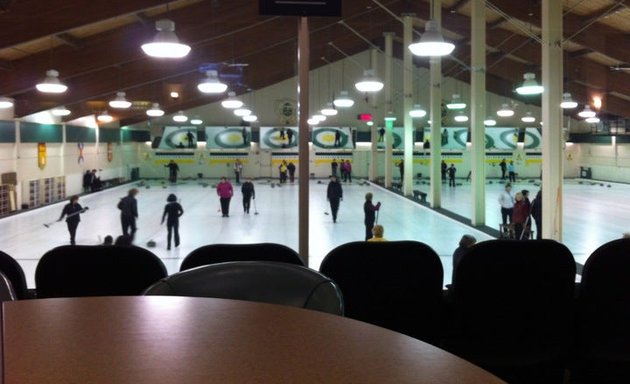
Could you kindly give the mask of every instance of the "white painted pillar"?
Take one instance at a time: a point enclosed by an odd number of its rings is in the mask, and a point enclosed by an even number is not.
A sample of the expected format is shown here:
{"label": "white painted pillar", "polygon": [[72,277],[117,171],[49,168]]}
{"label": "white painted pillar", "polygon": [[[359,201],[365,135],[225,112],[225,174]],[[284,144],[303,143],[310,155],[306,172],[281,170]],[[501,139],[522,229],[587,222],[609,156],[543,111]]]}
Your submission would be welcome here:
{"label": "white painted pillar", "polygon": [[[392,68],[393,56],[393,33],[389,32],[384,33],[385,41],[385,77],[384,75],[385,101],[384,116],[388,116],[390,112],[393,112],[393,103],[392,99],[393,87],[393,72]],[[385,172],[385,187],[390,188],[392,185],[393,174],[392,149],[393,139],[392,128],[388,128],[386,124],[386,133],[384,142],[385,146],[384,166]],[[385,124],[384,120],[380,120]]]}
{"label": "white painted pillar", "polygon": [[[371,128],[371,144],[372,142],[370,157],[370,180],[375,182],[378,178],[378,162],[377,139],[379,124],[383,123],[382,108],[379,110],[378,103],[378,98],[377,93],[373,93],[370,98],[371,100],[373,125]],[[376,73],[378,73],[378,58],[376,49],[372,49],[370,52],[370,68]]]}
{"label": "white painted pillar", "polygon": [[562,131],[562,111],[559,105],[562,99],[563,65],[563,59],[562,43],[563,38],[562,19],[562,2],[555,0],[543,0],[542,7],[542,79],[544,90],[542,97],[542,155],[543,159],[542,170],[542,195],[543,199],[542,212],[543,238],[548,238],[562,242],[563,188],[563,154]]}
{"label": "white painted pillar", "polygon": [[411,15],[403,15],[403,22],[403,93],[404,97],[403,106],[404,144],[404,166],[403,186],[402,191],[405,196],[411,196],[413,193],[413,161],[414,139],[414,130],[411,117],[408,112],[412,109],[413,97],[413,73],[412,52],[407,48],[412,42],[412,34],[413,32]]}
{"label": "white painted pillar", "polygon": [[[441,170],[440,166],[441,160],[441,107],[442,99],[441,84],[442,80],[441,69],[441,57],[430,57],[430,116],[431,120],[430,151],[430,191],[429,196],[431,207],[436,208],[441,208]],[[431,2],[433,19],[437,22],[441,31],[441,0],[432,0]]]}
{"label": "white painted pillar", "polygon": [[486,44],[485,4],[484,0],[472,0],[471,27],[471,50],[472,54],[471,61],[471,127],[471,187],[472,207],[471,222],[473,226],[485,225],[485,128],[484,123],[486,111]]}

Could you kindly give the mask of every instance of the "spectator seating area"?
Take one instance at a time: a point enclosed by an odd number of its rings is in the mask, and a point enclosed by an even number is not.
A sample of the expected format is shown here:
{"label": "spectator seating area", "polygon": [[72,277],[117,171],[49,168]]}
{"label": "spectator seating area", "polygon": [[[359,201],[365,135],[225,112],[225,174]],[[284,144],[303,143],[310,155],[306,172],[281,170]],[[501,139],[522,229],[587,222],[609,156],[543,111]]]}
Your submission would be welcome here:
{"label": "spectator seating area", "polygon": [[[106,295],[178,295],[240,299],[295,306],[341,315],[387,328],[421,339],[458,355],[512,383],[626,383],[630,382],[630,239],[619,239],[603,245],[591,254],[583,269],[581,283],[575,284],[576,266],[571,252],[563,245],[551,240],[522,241],[501,239],[481,242],[471,247],[457,266],[450,289],[443,292],[443,269],[438,256],[429,245],[414,241],[354,242],[339,246],[328,254],[317,271],[305,267],[294,251],[279,244],[220,244],[201,247],[184,259],[180,272],[168,276],[162,262],[148,250],[132,246],[61,246],[48,251],[41,259],[36,270],[36,298]],[[0,296],[3,300],[29,300],[22,269],[9,255],[0,254]]]}

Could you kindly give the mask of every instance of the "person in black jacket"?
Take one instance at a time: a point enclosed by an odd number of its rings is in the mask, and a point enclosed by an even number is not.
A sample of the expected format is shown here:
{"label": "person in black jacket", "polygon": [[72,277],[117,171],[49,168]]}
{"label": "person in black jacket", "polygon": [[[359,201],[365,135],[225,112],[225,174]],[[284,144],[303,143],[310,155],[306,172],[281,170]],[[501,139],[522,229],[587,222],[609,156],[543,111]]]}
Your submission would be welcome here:
{"label": "person in black jacket", "polygon": [[542,239],[542,190],[539,190],[536,196],[532,202],[530,208],[530,212],[533,219],[536,225],[536,239],[538,240]]}
{"label": "person in black jacket", "polygon": [[179,167],[178,166],[174,161],[175,160],[170,160],[170,162],[166,165],[165,165],[169,170],[169,180],[172,184],[177,182],[177,176],[179,171]]}
{"label": "person in black jacket", "polygon": [[161,224],[164,224],[165,218],[167,223],[167,250],[171,250],[171,239],[174,232],[174,237],[175,247],[178,247],[180,243],[180,238],[178,230],[179,222],[179,218],[184,212],[182,206],[177,202],[177,198],[175,194],[170,194],[167,198],[167,203],[164,208]]}
{"label": "person in black jacket", "polygon": [[78,203],[79,197],[78,195],[74,195],[70,197],[69,203],[65,205],[59,218],[58,221],[61,221],[65,215],[68,229],[70,236],[70,245],[76,245],[75,241],[76,233],[80,220],[80,214],[84,212],[87,207],[85,209]]}
{"label": "person in black jacket", "polygon": [[341,184],[337,181],[337,177],[334,175],[330,176],[330,181],[328,185],[327,192],[327,200],[329,201],[332,215],[334,224],[336,223],[337,215],[339,208],[339,204],[343,197],[343,193]]}
{"label": "person in black jacket", "polygon": [[373,194],[369,192],[365,196],[364,211],[365,217],[364,222],[366,231],[365,232],[365,239],[366,241],[371,238],[373,234],[372,232],[375,222],[375,213],[380,210],[381,203],[379,201],[376,206],[372,202]]}
{"label": "person in black jacket", "polygon": [[243,196],[243,208],[245,213],[249,214],[250,208],[251,198],[255,199],[255,191],[254,186],[251,180],[251,178],[247,178],[245,182],[243,183],[241,187],[241,191]]}
{"label": "person in black jacket", "polygon": [[133,241],[135,233],[137,229],[136,224],[136,220],[138,217],[137,205],[137,201],[135,197],[138,193],[138,189],[133,188],[128,191],[128,195],[120,200],[118,204],[118,208],[121,212],[121,222],[123,235],[129,235]]}

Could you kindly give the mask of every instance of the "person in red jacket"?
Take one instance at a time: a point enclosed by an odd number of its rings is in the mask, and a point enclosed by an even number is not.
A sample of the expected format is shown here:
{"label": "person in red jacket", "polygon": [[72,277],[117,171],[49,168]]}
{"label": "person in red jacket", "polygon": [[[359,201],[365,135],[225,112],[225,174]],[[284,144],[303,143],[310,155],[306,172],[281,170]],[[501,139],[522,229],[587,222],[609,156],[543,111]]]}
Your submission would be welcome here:
{"label": "person in red jacket", "polygon": [[529,214],[530,212],[529,205],[525,199],[522,192],[517,192],[515,196],[515,201],[513,209],[512,217],[512,221],[514,228],[514,237],[517,239],[527,239],[529,235],[529,232],[527,228]]}
{"label": "person in red jacket", "polygon": [[221,207],[222,217],[229,217],[229,206],[231,198],[233,195],[233,188],[231,184],[226,177],[222,177],[216,188],[218,196],[220,197],[220,201]]}

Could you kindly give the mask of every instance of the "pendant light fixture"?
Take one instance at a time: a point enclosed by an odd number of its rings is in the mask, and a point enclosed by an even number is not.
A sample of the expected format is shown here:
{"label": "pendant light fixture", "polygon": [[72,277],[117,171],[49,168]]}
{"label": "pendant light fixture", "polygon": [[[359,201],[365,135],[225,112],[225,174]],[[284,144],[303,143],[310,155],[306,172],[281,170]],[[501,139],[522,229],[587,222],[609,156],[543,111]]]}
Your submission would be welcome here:
{"label": "pendant light fixture", "polygon": [[383,89],[384,85],[382,81],[375,76],[374,70],[370,69],[371,70],[364,70],[363,74],[363,78],[358,81],[355,85],[356,89],[361,92],[377,92]]}
{"label": "pendant light fixture", "polygon": [[197,86],[199,90],[203,93],[212,94],[219,94],[225,92],[229,86],[226,84],[221,82],[218,77],[218,72],[215,70],[209,70],[205,72],[207,77],[200,82]]}
{"label": "pendant light fixture", "polygon": [[327,116],[334,116],[338,114],[338,111],[334,108],[333,103],[329,103],[331,102],[327,103],[326,107],[322,108],[320,112],[324,115]]}
{"label": "pendant light fixture", "polygon": [[326,120],[326,116],[322,114],[315,114],[311,117],[314,119],[319,120],[317,121],[322,122]]}
{"label": "pendant light fixture", "polygon": [[257,116],[253,114],[251,114],[242,117],[243,121],[248,122],[254,122],[258,120]]}
{"label": "pendant light fixture", "polygon": [[131,107],[132,103],[125,98],[125,92],[117,92],[116,97],[112,100],[109,102],[109,106],[113,108],[120,109],[126,109],[130,107]]}
{"label": "pendant light fixture", "polygon": [[499,117],[509,117],[513,116],[515,112],[514,111],[507,103],[503,103],[501,109],[500,109],[496,112]]}
{"label": "pendant light fixture", "polygon": [[307,120],[307,124],[311,125],[315,125],[319,124],[320,121],[316,119],[312,118],[311,118]]}
{"label": "pendant light fixture", "polygon": [[591,118],[596,116],[596,112],[592,110],[591,109],[589,105],[586,105],[583,110],[578,113],[578,116],[584,118]]}
{"label": "pendant light fixture", "polygon": [[55,116],[61,117],[70,115],[71,113],[71,111],[64,106],[61,106],[54,108],[51,110],[51,114]]}
{"label": "pendant light fixture", "polygon": [[46,71],[46,76],[44,80],[36,85],[37,90],[43,93],[56,93],[54,94],[64,93],[68,88],[65,84],[61,83],[58,77],[59,73],[57,70],[51,69]]}
{"label": "pendant light fixture", "polygon": [[243,105],[241,107],[234,109],[234,115],[238,116],[239,117],[243,117],[252,114],[252,111],[247,107]]}
{"label": "pendant light fixture", "polygon": [[393,112],[389,111],[385,117],[384,118],[384,119],[386,122],[389,121],[393,122],[397,120],[398,119],[394,116]]}
{"label": "pendant light fixture", "polygon": [[157,20],[155,25],[158,32],[155,36],[152,42],[143,44],[141,47],[145,54],[152,57],[163,58],[181,58],[186,56],[190,52],[191,47],[185,44],[181,44],[175,32],[175,24],[172,20],[166,19],[160,19],[162,20]]}
{"label": "pendant light fixture", "polygon": [[521,117],[521,121],[525,123],[532,123],[536,121],[536,119],[529,110],[525,115]]}
{"label": "pendant light fixture", "polygon": [[561,109],[572,109],[577,107],[578,103],[572,99],[572,97],[570,93],[563,93],[563,99],[560,105]]}
{"label": "pendant light fixture", "polygon": [[181,123],[184,122],[188,121],[188,117],[182,112],[184,111],[180,111],[172,117],[173,121]]}
{"label": "pendant light fixture", "polygon": [[415,104],[413,108],[409,111],[409,116],[413,118],[420,118],[425,117],[427,113],[426,110],[423,109],[420,104]]}
{"label": "pendant light fixture", "polygon": [[340,92],[338,97],[334,99],[333,103],[335,107],[340,108],[348,108],[353,106],[354,104],[354,100],[352,100],[349,96],[348,91],[344,90],[340,91]]}
{"label": "pendant light fixture", "polygon": [[10,108],[14,106],[14,103],[13,99],[5,97],[0,97],[0,109],[6,109]]}
{"label": "pendant light fixture", "polygon": [[457,122],[467,122],[469,119],[469,117],[461,111],[460,111],[454,116],[454,120]]}
{"label": "pendant light fixture", "polygon": [[585,119],[585,122],[593,124],[599,123],[600,121],[600,119],[598,117],[594,116],[593,117],[589,117]]}
{"label": "pendant light fixture", "polygon": [[108,123],[112,121],[113,121],[113,117],[110,115],[109,115],[107,111],[103,111],[102,113],[97,116],[97,120],[102,123]]}
{"label": "pendant light fixture", "polygon": [[420,38],[419,42],[410,44],[408,47],[412,54],[419,56],[432,56],[432,57],[449,55],[454,49],[456,45],[445,41],[440,31],[440,26],[437,20],[428,20],[425,25],[425,31]]}
{"label": "pendant light fixture", "polygon": [[490,116],[488,116],[484,121],[484,125],[487,126],[496,126],[497,123],[495,119]]}
{"label": "pendant light fixture", "polygon": [[222,101],[221,104],[224,108],[229,109],[234,109],[242,107],[244,103],[240,100],[235,97],[235,92],[228,92],[228,98]]}
{"label": "pendant light fixture", "polygon": [[204,122],[197,116],[196,116],[190,120],[190,123],[196,125],[200,125]]}
{"label": "pendant light fixture", "polygon": [[451,110],[458,110],[465,109],[466,107],[466,103],[462,100],[460,95],[458,94],[453,94],[452,97],[451,101],[447,104],[446,105],[447,108]]}
{"label": "pendant light fixture", "polygon": [[151,108],[146,111],[146,114],[151,117],[158,117],[163,116],[165,112],[161,109],[158,103],[153,103]]}
{"label": "pendant light fixture", "polygon": [[528,72],[523,75],[524,80],[520,87],[516,87],[516,92],[521,95],[535,95],[543,93],[544,87],[537,82],[536,79],[535,74],[531,72]]}

